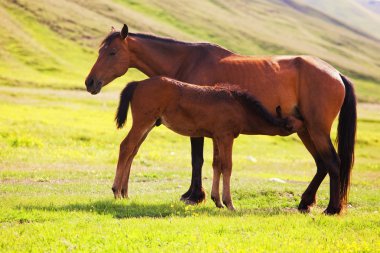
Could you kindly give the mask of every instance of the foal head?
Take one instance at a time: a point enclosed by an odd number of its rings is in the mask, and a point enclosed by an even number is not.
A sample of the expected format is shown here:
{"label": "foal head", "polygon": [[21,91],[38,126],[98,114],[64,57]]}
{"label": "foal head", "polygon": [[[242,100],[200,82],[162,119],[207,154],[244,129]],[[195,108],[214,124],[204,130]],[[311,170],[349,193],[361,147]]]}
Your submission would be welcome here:
{"label": "foal head", "polygon": [[92,94],[96,94],[100,92],[101,88],[109,83],[114,80],[114,79],[123,75],[127,72],[130,62],[130,57],[128,47],[126,40],[128,33],[128,26],[124,24],[123,29],[119,32],[115,31],[113,27],[110,34],[105,38],[101,44],[99,51],[98,57],[88,76],[85,81],[86,87],[88,92]]}

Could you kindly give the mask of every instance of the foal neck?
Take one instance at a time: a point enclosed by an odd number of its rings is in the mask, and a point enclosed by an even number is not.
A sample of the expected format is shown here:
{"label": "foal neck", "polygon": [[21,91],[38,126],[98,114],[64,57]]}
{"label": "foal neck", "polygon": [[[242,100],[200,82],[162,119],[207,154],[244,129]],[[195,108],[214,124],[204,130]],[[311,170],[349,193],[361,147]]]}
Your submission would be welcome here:
{"label": "foal neck", "polygon": [[190,43],[186,43],[169,39],[166,39],[148,35],[140,34],[130,34],[127,38],[127,42],[130,54],[130,66],[141,71],[149,77],[161,75],[171,77],[175,77],[184,59],[188,54],[190,50]]}

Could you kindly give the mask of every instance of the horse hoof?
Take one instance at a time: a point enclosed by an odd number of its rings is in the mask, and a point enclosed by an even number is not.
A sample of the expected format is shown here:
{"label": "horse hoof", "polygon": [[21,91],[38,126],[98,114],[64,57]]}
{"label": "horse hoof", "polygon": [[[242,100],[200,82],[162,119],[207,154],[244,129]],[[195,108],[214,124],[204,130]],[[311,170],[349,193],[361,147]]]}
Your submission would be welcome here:
{"label": "horse hoof", "polygon": [[181,196],[180,201],[186,202],[185,201],[190,197],[192,190],[192,189],[191,187],[188,191]]}
{"label": "horse hoof", "polygon": [[128,199],[126,198],[128,198],[128,194],[127,190],[123,189],[122,188],[121,193],[122,198]]}
{"label": "horse hoof", "polygon": [[223,201],[223,204],[231,211],[235,211],[235,207],[233,206],[232,202]]}
{"label": "horse hoof", "polygon": [[315,205],[316,203],[316,197],[308,197],[303,195],[301,199],[300,203],[298,207],[299,212],[304,213],[310,213],[311,209],[311,207]]}
{"label": "horse hoof", "polygon": [[335,215],[340,214],[341,208],[326,207],[328,208],[325,210],[324,210],[323,214],[328,215]]}
{"label": "horse hoof", "polygon": [[311,206],[309,205],[304,204],[301,202],[298,207],[298,211],[301,213],[306,213],[304,214],[310,213],[311,209]]}
{"label": "horse hoof", "polygon": [[224,208],[224,207],[220,201],[221,200],[219,200],[215,197],[211,196],[211,198],[215,204],[217,208]]}
{"label": "horse hoof", "polygon": [[236,211],[235,207],[231,204],[232,205],[227,206],[227,208],[231,211]]}
{"label": "horse hoof", "polygon": [[184,199],[184,203],[187,205],[196,205],[199,203],[189,200],[190,199],[186,199],[185,201]]}
{"label": "horse hoof", "polygon": [[114,186],[113,185],[112,189],[114,196],[115,199],[117,199],[121,198],[121,194],[120,190],[119,190]]}
{"label": "horse hoof", "polygon": [[182,196],[181,199],[181,201],[185,202],[187,204],[192,204],[190,205],[198,204],[205,201],[206,195],[202,187],[201,189],[195,190],[197,189],[193,189],[193,190],[189,196],[185,200]]}

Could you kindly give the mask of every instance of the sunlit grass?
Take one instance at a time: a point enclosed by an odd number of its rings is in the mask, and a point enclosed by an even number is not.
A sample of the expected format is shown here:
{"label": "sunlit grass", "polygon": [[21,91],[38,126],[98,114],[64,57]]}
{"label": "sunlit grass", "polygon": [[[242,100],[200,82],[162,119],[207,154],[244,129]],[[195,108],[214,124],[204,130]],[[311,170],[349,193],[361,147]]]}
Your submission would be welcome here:
{"label": "sunlit grass", "polygon": [[[319,191],[318,202],[311,215],[300,215],[296,210],[301,195],[315,172],[314,162],[297,137],[241,136],[235,141],[233,158],[232,193],[237,212],[216,209],[208,195],[206,203],[196,206],[186,206],[178,200],[180,195],[186,191],[190,181],[190,146],[188,138],[176,135],[162,126],[153,129],[134,160],[130,181],[130,199],[115,201],[111,190],[120,141],[124,138],[131,124],[131,118],[124,130],[115,130],[113,118],[117,104],[118,92],[108,91],[94,97],[84,92],[3,87],[0,94],[0,197],[0,251],[22,251],[50,249],[54,251],[134,251],[138,248],[142,251],[278,251],[300,252],[309,251],[376,251],[379,245],[379,185],[380,135],[377,130],[380,124],[379,106],[367,104],[359,105],[357,157],[353,175],[350,204],[346,214],[340,217],[326,217],[320,214],[328,203],[328,179],[323,183]],[[212,174],[212,146],[210,140],[206,140],[203,181],[206,192],[210,193]],[[272,182],[271,177],[286,180],[284,184]]]}

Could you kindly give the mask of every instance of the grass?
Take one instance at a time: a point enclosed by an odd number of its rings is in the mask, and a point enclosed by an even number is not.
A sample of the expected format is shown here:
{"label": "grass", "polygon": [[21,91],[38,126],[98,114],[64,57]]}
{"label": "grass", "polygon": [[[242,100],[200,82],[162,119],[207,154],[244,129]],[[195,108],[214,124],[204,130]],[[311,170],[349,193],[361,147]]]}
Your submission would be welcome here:
{"label": "grass", "polygon": [[[142,146],[133,164],[129,200],[114,200],[111,189],[118,152],[118,146],[132,123],[130,118],[126,129],[119,131],[115,130],[113,119],[118,93],[113,91],[105,92],[95,97],[79,91],[67,91],[6,87],[0,87],[0,187],[0,251],[75,251],[79,252],[110,251],[150,252],[155,251],[283,251],[290,252],[321,251],[374,252],[378,250],[380,241],[379,187],[380,135],[377,130],[380,125],[379,105],[360,103],[359,112],[356,165],[354,169],[349,209],[346,214],[339,217],[327,217],[321,214],[328,201],[328,180],[321,185],[318,197],[319,202],[310,215],[299,214],[296,210],[301,194],[314,174],[314,162],[296,137],[240,136],[234,146],[234,164],[232,182],[232,195],[238,211],[232,212],[216,209],[210,200],[198,206],[186,206],[178,200],[180,195],[186,191],[190,181],[190,162],[188,138],[177,136],[163,127],[155,128]],[[203,180],[207,193],[211,188],[212,171],[211,167],[212,143],[207,139],[205,149],[205,163],[203,173]],[[285,184],[271,182],[271,177],[286,180]]]}

